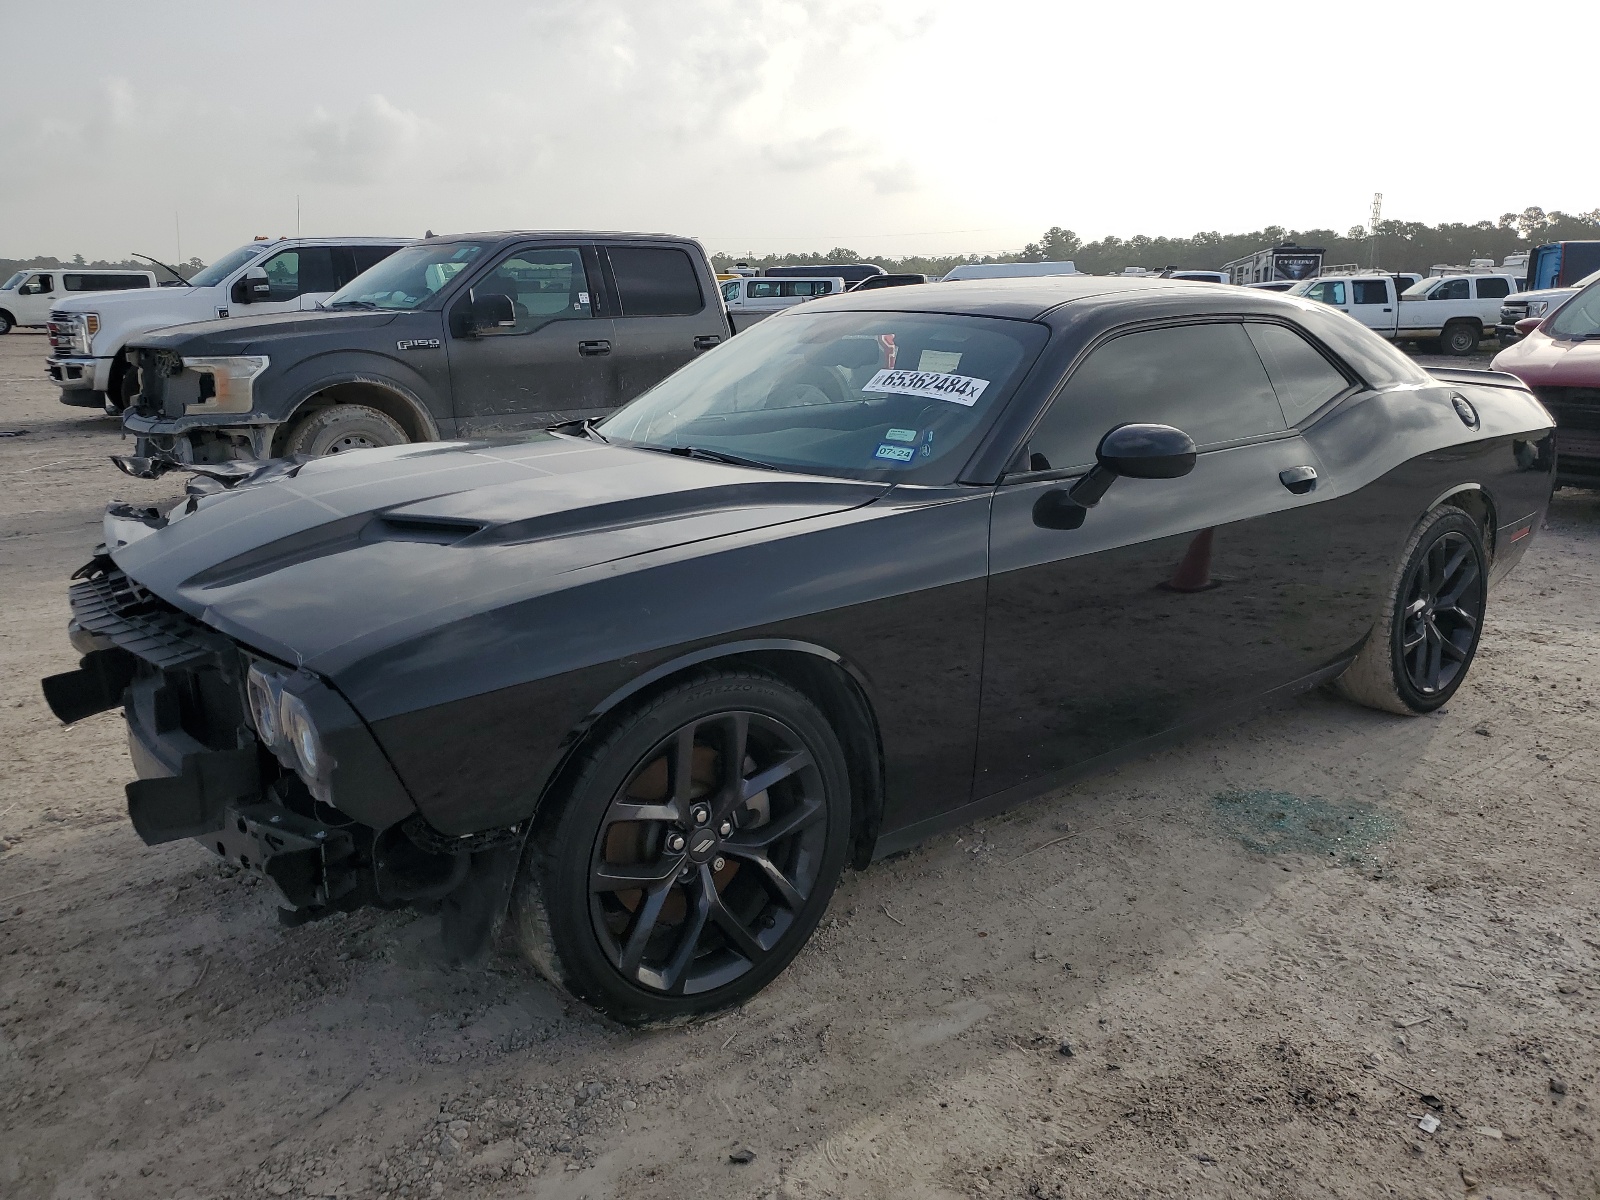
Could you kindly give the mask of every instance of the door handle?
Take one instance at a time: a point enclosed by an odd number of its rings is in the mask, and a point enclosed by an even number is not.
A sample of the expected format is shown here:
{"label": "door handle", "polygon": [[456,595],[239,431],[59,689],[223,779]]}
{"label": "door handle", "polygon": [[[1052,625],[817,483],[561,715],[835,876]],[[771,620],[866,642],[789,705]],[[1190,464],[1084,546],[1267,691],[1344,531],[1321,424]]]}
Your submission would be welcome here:
{"label": "door handle", "polygon": [[720,343],[720,337],[716,335],[703,335],[693,338],[693,346],[696,350],[701,351],[707,350]]}
{"label": "door handle", "polygon": [[1304,495],[1314,490],[1318,481],[1318,474],[1314,466],[1302,465],[1285,469],[1279,473],[1280,482],[1293,494]]}
{"label": "door handle", "polygon": [[1381,310],[1385,313],[1389,313],[1393,311],[1391,307],[1386,307]]}
{"label": "door handle", "polygon": [[587,340],[578,342],[578,351],[581,356],[599,356],[608,355],[611,351],[611,343],[607,340]]}

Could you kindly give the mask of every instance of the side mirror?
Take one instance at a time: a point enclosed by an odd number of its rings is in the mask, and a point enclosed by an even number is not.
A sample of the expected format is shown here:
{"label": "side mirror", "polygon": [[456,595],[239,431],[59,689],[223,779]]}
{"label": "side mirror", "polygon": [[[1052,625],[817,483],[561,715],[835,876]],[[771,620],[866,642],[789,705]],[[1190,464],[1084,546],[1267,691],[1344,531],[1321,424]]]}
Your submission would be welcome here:
{"label": "side mirror", "polygon": [[1173,427],[1156,424],[1126,424],[1111,430],[1102,440],[1097,451],[1097,464],[1119,475],[1134,478],[1158,479],[1183,477],[1192,471],[1197,459],[1196,445],[1187,434]]}
{"label": "side mirror", "polygon": [[472,332],[477,333],[492,329],[513,327],[516,322],[515,311],[510,297],[502,293],[488,293],[481,295],[473,293],[469,299]]}
{"label": "side mirror", "polygon": [[230,295],[231,301],[238,304],[246,304],[269,301],[271,296],[271,284],[263,268],[256,267],[248,270],[233,284]]}
{"label": "side mirror", "polygon": [[1544,317],[1528,317],[1515,322],[1514,328],[1519,335],[1525,337],[1530,334],[1543,323]]}
{"label": "side mirror", "polygon": [[1097,465],[1069,489],[1051,489],[1042,494],[1035,503],[1032,516],[1035,524],[1043,528],[1076,529],[1082,525],[1088,509],[1095,506],[1118,477],[1165,479],[1185,476],[1192,471],[1197,459],[1195,443],[1187,434],[1173,427],[1156,424],[1127,424],[1114,428],[1103,437],[1097,450]]}

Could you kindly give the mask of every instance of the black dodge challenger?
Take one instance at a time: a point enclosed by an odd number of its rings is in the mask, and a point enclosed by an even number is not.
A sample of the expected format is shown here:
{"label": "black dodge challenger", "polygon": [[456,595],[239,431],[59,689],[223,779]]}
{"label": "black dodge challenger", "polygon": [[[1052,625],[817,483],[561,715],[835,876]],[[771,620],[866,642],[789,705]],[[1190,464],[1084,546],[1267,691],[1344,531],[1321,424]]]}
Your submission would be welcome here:
{"label": "black dodge challenger", "polygon": [[1308,301],[1216,285],[1069,277],[894,288],[811,303],[745,331],[608,417],[505,441],[413,445],[264,465],[245,477],[198,478],[169,510],[110,506],[104,544],[74,578],[70,635],[82,666],[43,682],[52,709],[67,722],[121,705],[139,779],[127,786],[132,825],[148,844],[188,837],[277,884],[290,923],[366,904],[436,906],[455,954],[482,954],[501,932],[558,984],[624,1021],[653,1021],[734,1004],[775,978],[815,928],[841,873],[1268,698],[1329,680],[1353,700],[1403,715],[1436,710],[1461,683],[1475,654],[1489,588],[1525,551],[1552,492],[1551,417],[1515,378],[1487,372],[1424,371],[1348,317]]}

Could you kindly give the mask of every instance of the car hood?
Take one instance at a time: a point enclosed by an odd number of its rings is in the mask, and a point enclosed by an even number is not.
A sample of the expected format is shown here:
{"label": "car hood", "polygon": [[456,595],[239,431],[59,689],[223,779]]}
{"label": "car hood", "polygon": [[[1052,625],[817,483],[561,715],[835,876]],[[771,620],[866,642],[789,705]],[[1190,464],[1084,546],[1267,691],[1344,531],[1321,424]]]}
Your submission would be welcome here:
{"label": "car hood", "polygon": [[104,316],[125,313],[135,314],[181,300],[193,308],[196,296],[207,296],[216,289],[170,288],[156,288],[108,292],[84,293],[58,297],[52,305],[54,311],[73,312],[92,311]]}
{"label": "car hood", "polygon": [[389,324],[398,314],[390,312],[312,310],[195,322],[149,333],[130,340],[130,345],[150,349],[166,349],[189,355],[271,353],[272,344],[287,338],[299,339],[318,333],[344,337]]}
{"label": "car hood", "polygon": [[1579,289],[1571,287],[1565,288],[1552,288],[1514,293],[1507,299],[1516,300],[1564,300],[1576,294]]}
{"label": "car hood", "polygon": [[1557,340],[1536,328],[1530,335],[1498,354],[1491,363],[1491,369],[1512,373],[1531,386],[1600,388],[1600,340],[1579,341]]}
{"label": "car hood", "polygon": [[561,589],[592,569],[624,569],[623,560],[858,507],[882,496],[890,486],[746,468],[541,433],[520,441],[411,445],[269,467],[262,478],[182,504],[164,526],[107,513],[106,540],[114,560],[130,577],[160,597],[261,652],[331,676],[369,655],[458,620]]}

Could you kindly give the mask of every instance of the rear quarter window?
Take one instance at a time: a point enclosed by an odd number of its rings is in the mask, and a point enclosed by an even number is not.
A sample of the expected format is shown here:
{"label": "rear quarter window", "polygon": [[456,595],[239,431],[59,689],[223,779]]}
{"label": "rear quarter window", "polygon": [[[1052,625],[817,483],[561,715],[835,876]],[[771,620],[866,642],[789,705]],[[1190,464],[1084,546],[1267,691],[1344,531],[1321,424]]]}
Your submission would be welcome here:
{"label": "rear quarter window", "polygon": [[705,301],[694,262],[684,250],[672,247],[618,247],[610,247],[608,252],[623,314],[627,316],[675,316],[697,314],[705,308]]}

